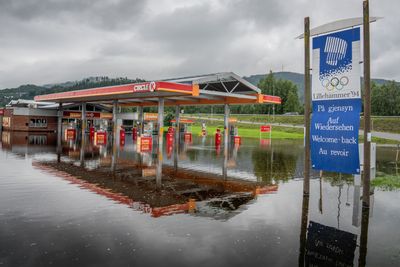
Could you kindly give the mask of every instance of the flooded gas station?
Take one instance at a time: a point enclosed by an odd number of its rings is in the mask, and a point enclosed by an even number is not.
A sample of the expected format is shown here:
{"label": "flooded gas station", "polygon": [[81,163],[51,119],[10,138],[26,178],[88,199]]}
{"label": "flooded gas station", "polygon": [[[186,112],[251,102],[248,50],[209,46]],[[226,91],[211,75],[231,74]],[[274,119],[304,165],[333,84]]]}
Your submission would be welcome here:
{"label": "flooded gas station", "polygon": [[[261,94],[261,90],[234,73],[228,72],[168,80],[119,85],[35,96],[34,102],[17,101],[4,110],[0,157],[0,206],[1,226],[0,265],[11,266],[84,266],[95,265],[118,266],[132,265],[147,266],[261,266],[366,266],[395,266],[400,264],[400,236],[396,233],[400,221],[399,208],[400,192],[371,187],[365,190],[361,174],[356,175],[324,172],[306,167],[307,139],[285,139],[278,136],[272,137],[272,125],[261,125],[256,135],[249,139],[239,135],[237,119],[231,116],[231,105],[256,105],[281,104],[281,97]],[[374,146],[370,168],[371,178],[387,175],[398,175],[398,146]],[[184,106],[223,105],[223,123],[214,131],[209,130],[205,122],[183,117]],[[167,119],[164,107],[174,108],[175,113]],[[201,124],[200,132],[191,131],[194,123]],[[121,112],[123,107],[135,108],[136,112]],[[362,205],[366,194],[370,207]],[[308,192],[302,191],[309,182]]]}
{"label": "flooded gas station", "polygon": [[[240,145],[231,142],[226,149],[216,146],[214,135],[200,136],[194,135],[189,139],[182,133],[171,143],[164,137],[161,155],[157,143],[141,152],[133,133],[126,133],[123,145],[113,143],[111,132],[100,145],[86,132],[82,141],[78,134],[73,138],[65,134],[62,138],[61,147],[57,143],[57,134],[9,132],[3,131],[0,155],[2,178],[0,182],[1,232],[0,263],[5,266],[24,266],[28,265],[47,266],[95,265],[182,266],[192,265],[225,266],[263,265],[282,266],[297,266],[304,262],[309,266],[363,266],[366,261],[369,266],[397,266],[400,261],[398,226],[400,222],[399,209],[400,192],[372,189],[370,210],[363,209],[360,192],[362,184],[355,176],[312,172],[310,197],[302,197],[304,155],[303,140],[243,138]],[[396,174],[398,167],[395,163],[396,147],[377,146],[376,173]],[[321,246],[325,242],[332,242],[327,246]],[[163,175],[156,176],[159,169]]]}

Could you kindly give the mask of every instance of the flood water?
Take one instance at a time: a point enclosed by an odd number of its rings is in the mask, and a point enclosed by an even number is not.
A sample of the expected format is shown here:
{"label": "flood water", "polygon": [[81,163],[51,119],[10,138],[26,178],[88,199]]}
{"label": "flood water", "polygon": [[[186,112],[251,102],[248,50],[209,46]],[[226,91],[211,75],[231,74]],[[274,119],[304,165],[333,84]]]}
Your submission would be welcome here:
{"label": "flood water", "polygon": [[[106,145],[97,146],[87,139],[83,148],[76,141],[64,141],[61,149],[57,147],[56,135],[52,134],[15,133],[3,132],[0,153],[0,266],[393,266],[400,266],[400,192],[374,188],[370,198],[372,206],[368,211],[361,207],[362,188],[360,178],[347,175],[321,174],[313,171],[309,198],[303,198],[302,190],[303,156],[303,140],[272,140],[244,139],[239,147],[230,146],[226,154],[223,148],[215,149],[213,137],[203,138],[194,136],[191,143],[180,142],[179,146],[170,146],[164,140],[164,151],[162,155],[157,154],[155,145],[151,153],[139,153],[131,135],[127,135],[125,146],[112,148],[110,139]],[[377,147],[377,175],[398,174],[399,166],[395,164],[396,147]],[[158,160],[162,160],[162,178],[156,178]]]}

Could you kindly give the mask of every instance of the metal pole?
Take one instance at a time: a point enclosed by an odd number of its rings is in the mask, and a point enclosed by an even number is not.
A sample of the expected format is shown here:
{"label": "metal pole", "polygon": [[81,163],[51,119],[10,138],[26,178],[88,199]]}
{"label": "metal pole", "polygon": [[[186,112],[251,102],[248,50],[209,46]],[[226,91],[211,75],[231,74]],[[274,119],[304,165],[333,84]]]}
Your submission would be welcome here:
{"label": "metal pole", "polygon": [[230,109],[228,104],[225,104],[224,107],[224,155],[223,168],[222,172],[223,174],[223,178],[226,178],[227,176],[227,166],[228,156],[229,138],[230,135],[229,130],[229,121]]}
{"label": "metal pole", "polygon": [[86,124],[86,103],[83,102],[81,105],[81,145],[80,160],[81,166],[84,166],[84,160],[85,146],[85,142]]}
{"label": "metal pole", "polygon": [[113,142],[116,146],[117,145],[118,133],[117,117],[118,109],[118,103],[115,99],[113,102]]}
{"label": "metal pole", "polygon": [[57,161],[60,162],[61,154],[61,150],[62,143],[61,145],[62,139],[62,120],[63,114],[62,107],[62,103],[59,103],[58,113],[57,124]]}
{"label": "metal pole", "polygon": [[180,120],[180,107],[181,106],[177,105],[175,111],[176,128],[175,131],[175,137],[178,137],[177,141],[178,140],[179,142],[179,138],[180,132],[179,133]]}
{"label": "metal pole", "polygon": [[[273,113],[273,117],[272,121],[276,120],[275,119],[275,104],[273,104],[272,107]],[[272,78],[272,95],[274,96],[275,95],[274,92],[274,81]],[[272,71],[271,72],[272,74]]]}
{"label": "metal pole", "polygon": [[364,153],[363,172],[364,176],[363,183],[363,207],[370,207],[370,163],[371,139],[371,108],[370,75],[370,41],[369,18],[369,4],[368,0],[363,2],[363,27],[364,49]]}
{"label": "metal pole", "polygon": [[82,103],[81,106],[81,137],[82,143],[85,137],[86,127],[86,103]]}
{"label": "metal pole", "polygon": [[180,132],[179,128],[180,118],[180,105],[176,106],[175,115],[176,125],[175,130],[175,134],[174,153],[174,169],[176,173],[178,169],[178,156],[179,150]]}
{"label": "metal pole", "polygon": [[156,184],[157,188],[161,187],[162,178],[162,174],[163,154],[163,134],[164,128],[163,130],[164,123],[163,125],[164,119],[164,98],[159,98],[158,105],[158,159],[156,171]]}
{"label": "metal pole", "polygon": [[117,140],[118,136],[117,131],[118,133],[117,124],[117,120],[118,104],[117,100],[114,100],[113,103],[113,115],[112,119],[113,123],[113,138],[112,149],[112,153],[111,170],[114,171],[115,171],[116,167],[117,149],[117,144],[118,146]]}
{"label": "metal pole", "polygon": [[229,119],[230,111],[229,106],[230,105],[226,104],[224,106],[224,143],[226,147],[228,146],[229,138]]}
{"label": "metal pole", "polygon": [[310,167],[311,163],[310,154],[310,112],[311,114],[310,105],[311,98],[310,77],[310,20],[308,16],[304,20],[304,45],[305,67],[305,85],[304,89],[305,103],[304,117],[305,133],[305,149],[304,170],[303,193],[305,195],[309,195],[310,185]]}
{"label": "metal pole", "polygon": [[139,126],[139,131],[138,135],[141,136],[143,134],[144,124],[143,126],[144,122],[144,117],[143,110],[143,106],[139,106],[138,109],[138,117],[140,125]]}

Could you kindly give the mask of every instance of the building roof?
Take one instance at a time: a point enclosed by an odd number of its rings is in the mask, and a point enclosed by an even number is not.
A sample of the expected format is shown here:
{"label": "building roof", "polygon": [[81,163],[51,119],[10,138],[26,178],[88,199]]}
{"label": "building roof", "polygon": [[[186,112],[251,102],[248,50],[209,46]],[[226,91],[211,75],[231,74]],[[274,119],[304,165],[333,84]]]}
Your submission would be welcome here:
{"label": "building roof", "polygon": [[31,107],[35,108],[48,106],[56,104],[53,102],[40,102],[33,100],[19,99],[17,100],[12,100],[5,106],[8,107]]}

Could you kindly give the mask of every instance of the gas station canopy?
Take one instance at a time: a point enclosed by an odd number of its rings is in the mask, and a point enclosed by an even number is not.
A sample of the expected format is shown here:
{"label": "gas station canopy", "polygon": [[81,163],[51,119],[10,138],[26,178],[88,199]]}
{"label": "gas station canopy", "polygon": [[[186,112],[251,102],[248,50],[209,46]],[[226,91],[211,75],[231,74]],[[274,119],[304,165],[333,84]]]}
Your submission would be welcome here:
{"label": "gas station canopy", "polygon": [[239,76],[231,72],[219,73],[165,80],[112,86],[72,91],[43,95],[36,96],[34,101],[51,101],[59,103],[84,102],[100,102],[106,104],[118,99],[119,105],[126,106],[157,106],[159,98],[164,98],[165,106],[206,105],[233,104],[263,104],[261,103],[278,104],[282,103],[280,97],[261,94],[261,90]]}

